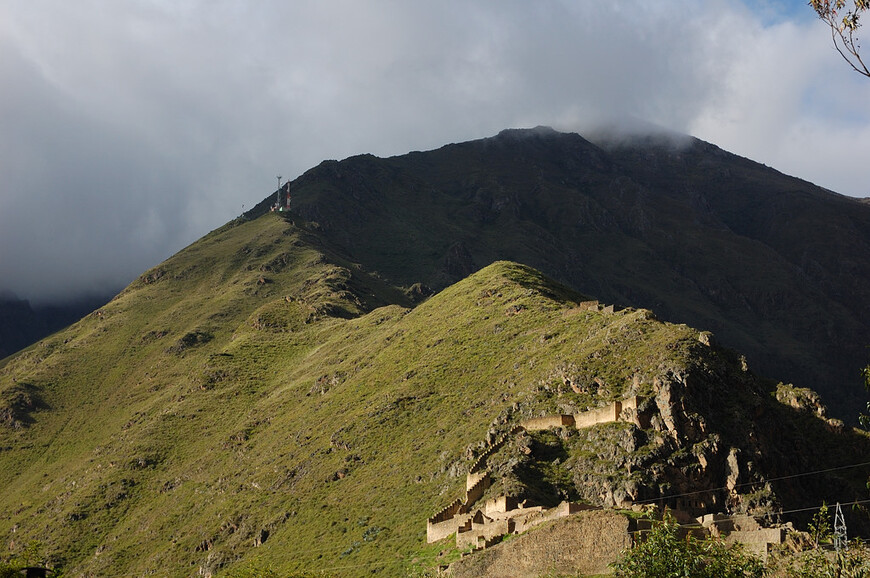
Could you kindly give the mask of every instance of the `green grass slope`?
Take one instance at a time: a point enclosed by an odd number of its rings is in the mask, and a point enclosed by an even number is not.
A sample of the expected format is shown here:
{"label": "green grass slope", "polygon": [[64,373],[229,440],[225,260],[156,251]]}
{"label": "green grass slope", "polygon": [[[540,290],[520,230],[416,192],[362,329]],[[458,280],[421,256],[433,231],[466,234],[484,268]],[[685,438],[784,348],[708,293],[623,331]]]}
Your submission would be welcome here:
{"label": "green grass slope", "polygon": [[[735,355],[700,344],[696,329],[657,321],[649,311],[629,309],[609,314],[577,306],[586,298],[525,266],[499,261],[413,307],[404,293],[331,251],[311,224],[268,213],[252,221],[240,220],[217,230],[144,275],[103,308],[61,332],[2,362],[0,377],[0,535],[13,553],[39,541],[44,553],[73,575],[231,575],[270,567],[284,572],[321,570],[339,576],[407,575],[433,566],[450,545],[425,546],[425,519],[464,491],[464,474],[487,438],[530,416],[591,408],[633,392],[659,399],[662,380],[685,414],[680,435],[668,442],[661,421],[637,436],[647,477],[622,480],[653,498],[671,492],[668,469],[697,468],[699,454],[724,462],[729,447],[739,446],[747,482],[775,475],[790,463],[820,468],[868,449],[862,433],[830,433],[827,422],[779,403],[776,389],[741,370]],[[566,446],[576,470],[567,474],[542,458],[529,466],[520,482],[540,493],[528,471],[580,487],[603,487],[633,457],[607,449],[624,439],[623,427],[604,427],[571,438]],[[821,458],[791,447],[778,453],[769,448],[807,437],[809,431],[833,449]],[[745,435],[752,422],[745,406],[791,427]],[[788,506],[788,491],[766,503]],[[567,377],[586,388],[580,394],[565,385]],[[712,473],[703,483],[713,487],[722,482]],[[706,412],[703,429],[695,412]],[[710,447],[713,434],[723,450]]]}

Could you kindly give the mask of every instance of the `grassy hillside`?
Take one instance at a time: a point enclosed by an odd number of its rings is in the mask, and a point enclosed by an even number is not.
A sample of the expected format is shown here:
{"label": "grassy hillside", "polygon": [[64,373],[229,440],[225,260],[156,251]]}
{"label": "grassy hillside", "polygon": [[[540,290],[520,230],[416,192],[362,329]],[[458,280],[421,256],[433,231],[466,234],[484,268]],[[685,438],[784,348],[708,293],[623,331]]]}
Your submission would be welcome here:
{"label": "grassy hillside", "polygon": [[[869,362],[866,347],[870,340],[870,310],[863,305],[870,299],[870,207],[686,136],[680,143],[664,138],[586,141],[582,136],[542,129],[505,131],[494,137],[385,159],[364,155],[320,164],[293,182],[294,207],[307,219],[318,224],[323,237],[342,252],[398,286],[421,282],[438,290],[495,261],[509,260],[527,264],[579,291],[611,303],[652,309],[662,318],[712,331],[726,344],[745,353],[754,369],[819,390],[839,417],[853,421],[866,402],[858,370]],[[268,199],[252,212],[257,215],[267,208]]]}
{"label": "grassy hillside", "polygon": [[[831,433],[828,422],[777,401],[777,388],[742,370],[737,355],[700,344],[696,329],[659,322],[649,311],[628,309],[610,314],[577,306],[587,298],[525,266],[499,261],[413,307],[409,296],[331,250],[313,223],[268,213],[256,220],[239,220],[215,231],[144,275],[108,304],[71,327],[2,362],[0,384],[0,534],[12,553],[40,541],[43,552],[74,575],[229,574],[270,566],[283,571],[324,570],[337,575],[404,575],[432,567],[450,545],[425,546],[425,518],[461,494],[466,469],[483,448],[485,439],[530,416],[591,408],[631,393],[644,394],[668,411],[662,391],[673,398],[676,433],[667,433],[663,419],[635,437],[648,447],[641,462],[653,474],[624,480],[650,498],[670,494],[683,481],[721,487],[721,469],[730,447],[739,447],[746,482],[780,475],[787,466],[822,468],[870,451],[862,433]],[[578,482],[603,487],[631,456],[607,450],[626,433],[603,425],[568,441]],[[701,482],[674,473],[697,467],[699,451],[717,464]],[[788,507],[794,494],[807,499],[807,488],[798,482],[793,491],[769,495],[765,508]],[[841,502],[857,486],[846,480],[819,488],[812,500],[831,490]],[[809,435],[832,449],[822,456],[790,446]],[[747,406],[769,423],[747,439]],[[579,394],[565,383],[583,384]],[[713,435],[722,449],[709,448]]]}

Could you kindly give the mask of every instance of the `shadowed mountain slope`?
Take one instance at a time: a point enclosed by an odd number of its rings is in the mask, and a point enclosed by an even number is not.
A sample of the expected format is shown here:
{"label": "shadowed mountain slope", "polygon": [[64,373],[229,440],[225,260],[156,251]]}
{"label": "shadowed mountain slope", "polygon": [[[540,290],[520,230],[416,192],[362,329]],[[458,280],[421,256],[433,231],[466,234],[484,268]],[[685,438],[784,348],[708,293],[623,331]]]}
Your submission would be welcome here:
{"label": "shadowed mountain slope", "polygon": [[0,291],[0,359],[1,359],[76,321],[105,303],[111,298],[111,294],[85,297],[69,302],[34,307],[26,300],[22,300],[11,294]]}
{"label": "shadowed mountain slope", "polygon": [[[819,390],[838,415],[853,421],[864,399],[858,370],[867,363],[870,327],[870,207],[689,137],[597,138],[598,146],[577,135],[540,128],[504,131],[495,137],[384,159],[366,155],[322,163],[293,182],[294,210],[317,225],[329,244],[394,284],[409,286],[417,282],[439,289],[500,258],[528,264],[580,291],[609,302],[653,309],[663,318],[714,331],[723,342],[744,352],[755,370]],[[266,212],[271,196],[248,214]]]}

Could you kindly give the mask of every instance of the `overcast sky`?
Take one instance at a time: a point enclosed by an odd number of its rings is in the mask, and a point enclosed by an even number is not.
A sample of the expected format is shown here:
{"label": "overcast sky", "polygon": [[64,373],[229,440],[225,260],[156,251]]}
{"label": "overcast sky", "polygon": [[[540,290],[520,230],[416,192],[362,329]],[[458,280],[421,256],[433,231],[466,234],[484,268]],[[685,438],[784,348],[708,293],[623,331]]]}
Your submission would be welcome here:
{"label": "overcast sky", "polygon": [[117,288],[268,195],[277,186],[276,175],[293,178],[322,161],[366,152],[387,156],[493,135],[504,128],[543,125],[580,132],[600,118],[635,117],[712,142],[723,148],[848,195],[869,197],[870,80],[851,71],[832,48],[829,32],[803,0],[678,0],[594,2],[590,0],[343,0],[0,0],[0,287],[35,301],[73,296],[108,287]]}

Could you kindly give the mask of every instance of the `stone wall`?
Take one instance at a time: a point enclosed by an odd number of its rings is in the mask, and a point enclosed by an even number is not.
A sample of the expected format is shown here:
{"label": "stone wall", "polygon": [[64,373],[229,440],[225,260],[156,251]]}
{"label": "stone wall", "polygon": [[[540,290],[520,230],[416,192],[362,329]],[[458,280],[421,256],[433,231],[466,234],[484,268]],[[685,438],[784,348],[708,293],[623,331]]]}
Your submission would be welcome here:
{"label": "stone wall", "polygon": [[[637,414],[638,398],[634,397],[612,403],[607,406],[573,415],[558,414],[529,419],[514,427],[484,449],[469,469],[466,479],[465,500],[458,499],[427,520],[427,539],[430,543],[447,537],[456,531],[458,543],[468,523],[473,504],[480,500],[491,483],[486,463],[488,457],[500,449],[509,438],[522,431],[544,430],[553,427],[585,427],[628,419]],[[581,506],[564,502],[556,508],[545,511],[539,508],[517,509],[515,500],[508,504],[509,498],[502,496],[486,502],[482,511],[496,516],[497,520],[488,519],[487,527],[495,522],[515,518],[517,527],[523,530],[553,518],[562,517],[579,510]],[[486,542],[493,538],[488,529],[482,539]],[[470,535],[462,538],[462,542],[472,540]]]}
{"label": "stone wall", "polygon": [[466,477],[466,492],[467,492],[476,485],[484,478],[488,476],[488,472],[484,470],[485,471],[477,471],[468,473]]}
{"label": "stone wall", "polygon": [[575,426],[575,419],[573,415],[553,415],[529,419],[524,421],[520,425],[527,431],[534,431],[545,430],[554,427],[571,427]]}
{"label": "stone wall", "polygon": [[510,533],[512,529],[511,519],[505,519],[501,520],[481,521],[477,522],[473,521],[470,529],[464,531],[460,529],[457,534],[457,547],[464,550],[467,546],[478,547],[487,547],[496,539]]}
{"label": "stone wall", "polygon": [[539,506],[530,508],[515,510],[512,512],[514,520],[514,533],[520,533],[545,522],[558,519],[563,518],[581,511],[590,510],[598,510],[602,508],[594,506],[563,501],[558,506],[545,510]]}
{"label": "stone wall", "polygon": [[468,508],[482,497],[484,493],[490,486],[490,479],[489,475],[485,475],[480,479],[470,488],[466,491],[466,508]]}
{"label": "stone wall", "polygon": [[456,578],[487,577],[503,577],[528,578],[546,575],[593,575],[610,573],[609,564],[617,559],[620,553],[631,545],[628,519],[624,516],[608,510],[596,510],[583,512],[540,526],[534,531],[521,535],[506,543],[498,544],[464,558],[450,565],[446,575]]}
{"label": "stone wall", "polygon": [[638,408],[640,404],[640,399],[636,396],[617,401],[603,407],[579,413],[573,416],[575,428],[581,428],[590,427],[598,424],[615,422],[620,421],[628,421],[637,423]]}
{"label": "stone wall", "polygon": [[487,500],[484,506],[484,513],[489,516],[499,513],[504,513],[516,509],[518,505],[516,498],[503,495]]}
{"label": "stone wall", "polygon": [[615,308],[614,305],[610,305],[604,306],[600,304],[598,300],[593,300],[589,301],[585,301],[578,304],[577,309],[584,311],[596,311],[611,314],[615,312]]}
{"label": "stone wall", "polygon": [[633,396],[622,400],[620,403],[621,405],[621,411],[631,410],[637,412],[640,401],[637,396]]}
{"label": "stone wall", "polygon": [[606,406],[574,415],[575,427],[580,428],[590,427],[598,424],[618,421],[622,409],[621,402],[617,401]]}
{"label": "stone wall", "polygon": [[621,410],[619,420],[633,423],[643,430],[650,426],[650,416],[649,412],[640,412],[641,399],[636,396],[632,396],[621,401]]}
{"label": "stone wall", "polygon": [[484,470],[485,468],[486,459],[496,451],[501,448],[507,439],[523,429],[522,425],[517,425],[503,435],[493,443],[488,446],[475,461],[469,469],[470,474]]}
{"label": "stone wall", "polygon": [[526,508],[518,512],[513,512],[514,516],[514,529],[515,533],[522,533],[540,524],[546,520],[545,515],[545,510],[540,506],[535,506],[537,507]]}
{"label": "stone wall", "polygon": [[461,499],[457,498],[453,503],[443,508],[430,518],[429,521],[433,523],[441,522],[449,519],[461,511],[463,504]]}
{"label": "stone wall", "polygon": [[769,546],[783,543],[785,530],[782,528],[760,528],[755,530],[741,531],[736,531],[732,532],[725,537],[725,543],[731,544],[736,542],[742,544],[745,550],[757,556],[766,562],[768,557],[769,550]]}
{"label": "stone wall", "polygon": [[464,504],[461,499],[457,499],[453,502],[439,511],[427,520],[427,543],[429,543],[445,538],[456,532],[459,525],[465,522],[460,517],[464,509]]}
{"label": "stone wall", "polygon": [[459,532],[460,528],[466,527],[470,527],[472,515],[467,513],[460,513],[446,520],[434,523],[430,519],[427,524],[427,543],[431,543],[448,537]]}

